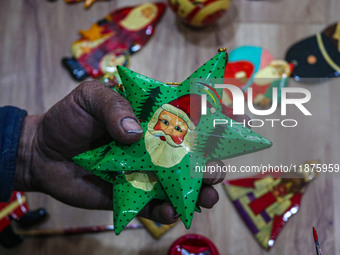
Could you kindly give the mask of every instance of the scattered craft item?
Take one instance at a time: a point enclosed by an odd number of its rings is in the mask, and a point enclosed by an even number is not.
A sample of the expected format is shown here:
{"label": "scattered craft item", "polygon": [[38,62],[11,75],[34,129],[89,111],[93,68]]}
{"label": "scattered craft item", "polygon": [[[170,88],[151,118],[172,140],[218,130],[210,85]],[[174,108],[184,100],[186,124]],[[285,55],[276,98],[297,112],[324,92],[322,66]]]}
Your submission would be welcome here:
{"label": "scattered craft item", "polygon": [[210,25],[216,23],[223,15],[228,9],[230,4],[230,0],[208,0],[210,1],[205,0],[201,1],[183,0],[168,0],[169,6],[179,18],[187,24],[194,27],[202,27]]}
{"label": "scattered craft item", "polygon": [[218,255],[220,254],[217,248],[213,242],[207,238],[201,235],[195,234],[189,234],[181,237],[174,242],[171,246],[168,252],[168,255]]}
{"label": "scattered craft item", "polygon": [[17,221],[20,227],[26,229],[31,227],[39,223],[45,219],[48,215],[46,210],[41,208],[33,211],[29,209],[24,193],[20,192],[14,191],[8,203],[0,202],[0,244],[7,248],[12,248],[18,245],[23,241],[22,237],[13,231],[11,224],[11,220]]}
{"label": "scattered craft item", "polygon": [[[288,79],[294,67],[292,64],[288,64],[285,60],[274,60],[273,56],[266,50],[260,47],[252,46],[241,46],[231,51],[229,55],[229,62],[225,70],[225,83],[234,85],[240,88],[248,99],[248,88],[252,88],[252,94],[251,98],[254,105],[258,105],[266,109],[271,103],[273,99],[273,88],[277,88],[277,102],[279,103],[281,99],[281,88],[286,87],[288,83]],[[223,103],[229,106],[232,106],[233,99],[230,90],[226,89],[225,88],[223,98]]]}
{"label": "scattered craft item", "polygon": [[308,161],[296,170],[288,173],[269,171],[263,174],[259,174],[250,178],[237,179],[224,182],[225,188],[228,195],[242,218],[252,233],[255,238],[262,247],[269,250],[274,244],[280,232],[291,216],[297,213],[299,209],[302,197],[308,184],[315,179],[317,175],[317,171],[309,171],[312,167],[320,162],[315,161]]}
{"label": "scattered craft item", "polygon": [[158,239],[160,238],[172,228],[174,227],[177,222],[172,224],[168,225],[161,224],[145,218],[139,217],[138,218],[139,220],[153,237],[156,239]]}
{"label": "scattered craft item", "polygon": [[128,66],[130,55],[135,53],[145,46],[153,34],[156,26],[163,15],[167,5],[163,3],[147,3],[131,7],[127,7],[115,10],[108,15],[103,19],[93,24],[90,29],[79,31],[81,38],[72,43],[71,50],[73,58],[63,58],[62,63],[70,73],[75,80],[81,81],[90,76],[94,78],[100,78],[104,76],[104,79],[113,83],[119,82],[117,69],[117,65]]}
{"label": "scattered craft item", "polygon": [[[94,2],[98,1],[96,0],[65,0],[66,3],[73,3],[84,2],[85,9],[86,8],[88,8],[92,6],[93,3],[94,5]],[[100,0],[103,1],[108,1],[106,0]]]}
{"label": "scattered craft item", "polygon": [[331,25],[322,31],[322,32],[300,41],[291,46],[287,52],[285,57],[286,61],[295,65],[292,75],[296,81],[301,81],[307,83],[316,83],[324,81],[331,78],[340,76],[340,22]]}

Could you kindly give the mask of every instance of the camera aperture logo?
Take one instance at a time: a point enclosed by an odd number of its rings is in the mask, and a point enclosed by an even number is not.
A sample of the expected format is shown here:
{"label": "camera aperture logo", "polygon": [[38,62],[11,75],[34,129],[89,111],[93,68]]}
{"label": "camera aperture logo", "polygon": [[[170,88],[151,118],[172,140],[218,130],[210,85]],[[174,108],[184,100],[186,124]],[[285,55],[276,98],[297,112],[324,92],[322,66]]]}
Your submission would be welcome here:
{"label": "camera aperture logo", "polygon": [[[278,106],[278,88],[272,88],[272,106],[268,109],[256,109],[254,105],[252,93],[253,94],[252,88],[247,88],[247,100],[245,100],[244,92],[237,86],[229,84],[216,84],[214,89],[228,89],[231,93],[233,97],[232,108],[233,106],[233,115],[245,115],[245,102],[247,102],[248,109],[253,114],[259,116],[269,116],[277,110]],[[304,88],[291,87],[287,88],[280,88],[281,98],[281,116],[286,117],[287,115],[287,106],[290,105],[295,106],[296,109],[300,111],[306,116],[312,116],[309,110],[303,105],[310,101],[311,97],[310,91]],[[267,118],[265,119],[253,119],[245,120],[241,123],[228,119],[214,119],[213,124],[214,126],[228,124],[232,126],[242,124],[243,126],[256,127],[261,127],[267,124],[274,128],[278,124],[284,127],[296,127],[298,123],[297,119],[287,118],[283,118],[279,119],[275,118]],[[201,100],[201,115],[207,115],[207,95],[202,93]],[[294,94],[299,96],[299,98],[289,98],[289,96]]]}

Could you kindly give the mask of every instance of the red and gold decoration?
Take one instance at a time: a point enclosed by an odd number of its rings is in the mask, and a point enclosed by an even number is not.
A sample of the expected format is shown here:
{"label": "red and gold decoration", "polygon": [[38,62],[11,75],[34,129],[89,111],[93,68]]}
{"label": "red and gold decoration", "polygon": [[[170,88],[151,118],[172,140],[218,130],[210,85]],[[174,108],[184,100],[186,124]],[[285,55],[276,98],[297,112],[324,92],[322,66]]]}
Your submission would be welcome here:
{"label": "red and gold decoration", "polygon": [[20,192],[14,191],[11,197],[9,202],[5,203],[6,202],[0,202],[0,244],[7,248],[11,248],[14,247],[22,242],[22,237],[16,234],[13,230],[11,226],[11,220],[17,221],[21,228],[28,228],[36,224],[45,219],[47,215],[47,211],[44,209],[39,209],[34,211],[30,211],[24,193]]}
{"label": "red and gold decoration", "polygon": [[129,56],[139,51],[144,46],[145,46],[154,33],[155,27],[163,15],[167,5],[163,3],[146,3],[140,5],[118,9],[112,12],[104,18],[95,23],[88,29],[79,31],[81,38],[73,43],[72,42],[71,50],[73,57],[69,58],[63,58],[62,63],[68,69],[70,73],[76,80],[81,81],[90,76],[94,78],[99,78],[103,77],[106,81],[117,81],[118,74],[116,65],[127,66],[129,62]]}
{"label": "red and gold decoration", "polygon": [[230,4],[230,0],[168,0],[170,6],[177,16],[186,23],[194,27],[202,27],[216,23],[228,9]]}
{"label": "red and gold decoration", "polygon": [[297,213],[300,207],[301,200],[308,184],[316,178],[317,174],[315,171],[309,171],[313,167],[309,164],[318,164],[318,161],[308,161],[296,171],[284,173],[284,172],[271,171],[248,178],[238,179],[226,181],[224,183],[227,194],[232,201],[239,214],[242,218],[255,238],[262,247],[266,249],[270,249],[274,245],[279,234],[291,216]]}
{"label": "red and gold decoration", "polygon": [[172,224],[168,225],[161,224],[145,218],[139,217],[138,218],[139,220],[144,226],[147,230],[155,239],[159,239],[172,228],[174,227],[177,222]]}
{"label": "red and gold decoration", "polygon": [[[98,0],[65,0],[66,3],[71,3],[71,4],[73,3],[84,2],[85,9],[86,8],[88,8],[92,6],[92,4],[93,4]],[[108,1],[106,0],[99,0],[102,1]]]}
{"label": "red and gold decoration", "polygon": [[170,248],[168,252],[168,255],[218,255],[220,254],[217,248],[213,242],[207,238],[201,235],[195,234],[189,234],[181,237],[174,242]]}

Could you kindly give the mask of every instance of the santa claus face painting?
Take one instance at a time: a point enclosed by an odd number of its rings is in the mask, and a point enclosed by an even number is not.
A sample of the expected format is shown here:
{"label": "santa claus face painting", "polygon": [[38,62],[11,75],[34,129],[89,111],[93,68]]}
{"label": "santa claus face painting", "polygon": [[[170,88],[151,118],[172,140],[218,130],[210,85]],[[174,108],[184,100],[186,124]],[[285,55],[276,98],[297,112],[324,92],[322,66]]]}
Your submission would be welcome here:
{"label": "santa claus face painting", "polygon": [[184,156],[189,152],[190,144],[189,134],[190,130],[186,121],[175,113],[159,108],[155,113],[148,125],[148,130],[145,136],[145,142],[146,148],[149,153],[154,164],[159,166],[166,167],[171,167],[181,162]]}
{"label": "santa claus face painting", "polygon": [[[182,118],[173,114],[168,111],[164,110],[160,113],[157,124],[155,125],[154,130],[162,130],[165,134],[170,136],[173,142],[177,144],[181,144],[183,141],[188,129],[187,125]],[[160,136],[161,141],[166,141],[166,140],[165,136]]]}

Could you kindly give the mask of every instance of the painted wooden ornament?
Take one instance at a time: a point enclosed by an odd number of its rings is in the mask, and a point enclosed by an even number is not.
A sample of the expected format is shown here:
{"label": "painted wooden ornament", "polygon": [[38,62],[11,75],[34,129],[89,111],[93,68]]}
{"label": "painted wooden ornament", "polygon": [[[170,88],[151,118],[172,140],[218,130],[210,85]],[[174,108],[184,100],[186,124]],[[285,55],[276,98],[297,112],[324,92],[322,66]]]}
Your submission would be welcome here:
{"label": "painted wooden ornament", "polygon": [[[99,0],[65,0],[66,3],[70,3],[71,4],[80,2],[84,2],[84,7],[87,8],[91,7],[94,3],[95,2]],[[103,1],[108,1],[106,0],[100,0]]]}
{"label": "painted wooden ornament", "polygon": [[[274,87],[278,89],[278,102],[280,102],[281,96],[281,88],[287,86],[288,79],[293,69],[293,65],[289,64],[283,60],[274,60],[273,56],[266,50],[260,47],[254,46],[241,46],[231,51],[229,55],[229,62],[225,70],[225,83],[234,85],[240,88],[248,99],[247,89],[252,87],[252,96],[253,104],[266,108],[271,104],[273,95],[272,92]],[[232,106],[232,93],[225,88],[223,98],[223,103],[229,106]]]}
{"label": "painted wooden ornament", "polygon": [[219,20],[222,16],[228,9],[230,4],[230,0],[168,0],[169,4],[171,8],[179,18],[185,22],[185,23],[194,27],[202,27],[207,26],[213,24]]}
{"label": "painted wooden ornament", "polygon": [[79,30],[80,39],[72,43],[71,50],[73,57],[69,58],[63,58],[62,63],[76,81],[81,81],[90,76],[94,78],[99,78],[103,77],[107,80],[114,80],[118,75],[116,65],[127,66],[129,62],[129,56],[141,50],[147,43],[152,36],[158,23],[165,12],[166,7],[166,3],[147,3],[131,7],[125,7],[112,12],[103,19],[95,23],[87,30]]}
{"label": "painted wooden ornament", "polygon": [[207,238],[201,235],[195,234],[189,234],[181,237],[176,240],[171,246],[168,252],[168,255],[218,255],[220,254],[217,248],[213,242]]}
{"label": "painted wooden ornament", "polygon": [[13,231],[12,226],[12,221],[16,221],[21,228],[29,228],[39,223],[45,219],[48,215],[46,210],[42,208],[35,210],[30,210],[26,200],[26,196],[21,192],[14,191],[11,197],[9,202],[0,202],[0,244],[7,248],[12,248],[20,244],[24,239]]}
{"label": "painted wooden ornament", "polygon": [[279,234],[291,216],[297,213],[300,207],[302,197],[308,184],[315,179],[318,173],[308,170],[320,162],[314,161],[309,161],[299,167],[298,171],[287,172],[270,170],[269,172],[259,174],[250,178],[236,179],[223,182],[227,193],[233,203],[237,211],[257,241],[263,248],[268,250],[274,245]]}
{"label": "painted wooden ornament", "polygon": [[331,78],[340,76],[340,22],[328,26],[322,32],[300,41],[290,47],[287,52],[285,57],[286,61],[295,65],[292,75],[296,81],[301,81],[307,83],[316,83],[324,81]]}

